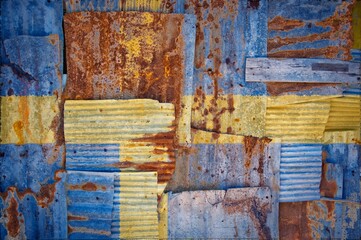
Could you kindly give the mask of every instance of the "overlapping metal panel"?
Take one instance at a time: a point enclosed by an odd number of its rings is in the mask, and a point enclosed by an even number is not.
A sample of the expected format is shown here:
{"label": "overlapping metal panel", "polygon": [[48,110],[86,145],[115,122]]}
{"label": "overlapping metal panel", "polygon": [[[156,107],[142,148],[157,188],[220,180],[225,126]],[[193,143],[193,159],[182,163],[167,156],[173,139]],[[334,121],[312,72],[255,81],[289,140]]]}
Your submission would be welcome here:
{"label": "overlapping metal panel", "polygon": [[65,171],[61,169],[63,165],[62,152],[63,154],[63,148],[54,144],[46,144],[42,145],[32,144],[19,145],[9,144],[0,144],[0,170],[1,174],[0,189],[0,206],[1,212],[0,235],[0,239],[61,239],[66,238],[67,234],[66,217],[66,210],[65,187]]}
{"label": "overlapping metal panel", "polygon": [[[9,59],[7,58],[3,44],[4,40],[13,38],[21,35],[38,36],[47,36],[53,34],[58,35],[61,40],[63,39],[62,22],[63,11],[62,8],[62,1],[32,0],[31,1],[25,0],[4,0],[0,2],[0,54],[0,63],[8,63]],[[60,46],[62,50],[62,44]],[[62,65],[60,65],[61,69]]]}
{"label": "overlapping metal panel", "polygon": [[350,50],[353,44],[351,37],[352,31],[352,7],[355,1],[322,1],[322,3],[318,1],[306,0],[299,1],[297,0],[288,1],[269,0],[268,21],[268,40],[267,44],[268,52],[268,57],[283,57],[292,58],[296,57],[305,58],[330,58],[344,60],[351,60]]}
{"label": "overlapping metal panel", "polygon": [[322,165],[322,144],[282,144],[281,148],[280,169],[280,191],[279,202],[292,202],[312,200],[320,200],[320,190],[319,188],[321,179]]}
{"label": "overlapping metal panel", "polygon": [[0,92],[0,96],[24,96],[28,95],[43,96],[54,95],[61,96],[61,85],[62,81],[61,77],[62,73],[61,44],[59,36],[54,34],[46,37],[20,36],[5,40],[4,42],[5,52],[8,57],[9,61],[7,64],[2,64],[0,74],[1,79]]}
{"label": "overlapping metal panel", "polygon": [[256,58],[247,58],[246,67],[246,81],[253,82],[304,82],[327,83],[341,83],[350,84],[361,83],[361,67],[359,63],[329,59],[304,59],[300,58],[286,59]]}
{"label": "overlapping metal panel", "polygon": [[149,99],[136,99],[132,100],[70,100],[65,102],[64,119],[64,126],[65,138],[67,149],[67,169],[102,171],[158,171],[158,184],[164,184],[170,180],[175,167],[174,144],[175,133],[174,118],[175,111],[172,103],[159,103],[158,101]]}
{"label": "overlapping metal panel", "polygon": [[69,233],[69,239],[76,239],[82,238],[95,239],[103,238],[107,239],[142,238],[158,238],[159,233],[158,228],[157,198],[158,198],[157,172],[133,172],[111,173],[97,172],[75,171],[69,171],[68,176],[67,187]]}
{"label": "overlapping metal panel", "polygon": [[265,187],[256,187],[252,188],[240,188],[236,189],[222,190],[184,192],[177,194],[169,194],[169,238],[176,238],[256,238],[265,239],[278,238],[278,227],[274,224],[278,222],[278,211],[272,211],[272,194],[269,188]]}
{"label": "overlapping metal panel", "polygon": [[174,103],[176,111],[176,123],[180,129],[185,129],[181,136],[177,136],[177,142],[184,143],[189,141],[190,117],[191,110],[184,96],[191,94],[194,51],[195,18],[187,15],[132,12],[83,12],[67,14],[64,18],[67,53],[68,76],[65,91],[65,99],[109,99],[149,98],[163,102]]}

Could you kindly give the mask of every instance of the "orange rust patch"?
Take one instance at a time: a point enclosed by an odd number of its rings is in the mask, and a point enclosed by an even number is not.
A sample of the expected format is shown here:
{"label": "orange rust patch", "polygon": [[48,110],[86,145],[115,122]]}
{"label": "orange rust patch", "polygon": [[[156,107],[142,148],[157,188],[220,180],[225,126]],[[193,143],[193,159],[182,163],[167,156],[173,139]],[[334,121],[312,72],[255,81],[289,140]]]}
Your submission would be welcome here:
{"label": "orange rust patch", "polygon": [[19,140],[17,143],[18,144],[24,144],[25,140],[24,139],[24,135],[23,128],[24,130],[24,125],[22,121],[16,121],[13,125],[14,130]]}
{"label": "orange rust patch", "polygon": [[95,191],[97,190],[97,186],[94,184],[89,182],[84,184],[80,187],[84,190],[87,191]]}
{"label": "orange rust patch", "polygon": [[67,219],[70,221],[86,221],[89,219],[86,217],[80,216],[68,215]]}
{"label": "orange rust patch", "polygon": [[8,221],[6,225],[9,236],[13,237],[14,238],[18,237],[18,236],[20,232],[20,223],[18,218],[19,214],[18,209],[18,204],[15,198],[13,197],[12,197],[9,202],[10,202],[9,206],[6,210]]}
{"label": "orange rust patch", "polygon": [[327,84],[317,83],[285,83],[279,82],[275,83],[273,82],[270,82],[266,83],[268,93],[272,96],[278,96],[288,92],[295,92],[299,91],[308,90],[315,88],[320,88],[329,86],[334,87],[338,86],[336,85],[338,84],[333,84],[325,83]]}
{"label": "orange rust patch", "polygon": [[78,185],[68,185],[68,188],[72,190],[76,190],[93,191],[101,190],[105,191],[106,189],[106,187],[101,185],[97,185],[93,183],[89,182],[86,183]]}
{"label": "orange rust patch", "polygon": [[321,196],[333,198],[336,196],[338,188],[337,183],[335,180],[330,181],[328,180],[326,175],[327,171],[328,168],[326,164],[322,163],[322,174],[320,186],[320,190]]}
{"label": "orange rust patch", "polygon": [[276,16],[276,17],[272,19],[268,22],[268,26],[269,30],[282,31],[288,31],[297,28],[302,27],[306,24],[304,22],[300,20],[290,19],[283,18],[282,16]]}

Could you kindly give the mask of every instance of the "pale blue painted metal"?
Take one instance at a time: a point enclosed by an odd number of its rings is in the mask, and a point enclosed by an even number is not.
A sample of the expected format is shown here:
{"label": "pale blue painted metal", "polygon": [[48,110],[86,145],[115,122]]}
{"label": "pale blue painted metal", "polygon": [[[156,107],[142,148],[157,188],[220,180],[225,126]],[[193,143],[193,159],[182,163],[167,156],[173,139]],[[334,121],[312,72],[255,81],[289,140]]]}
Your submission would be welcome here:
{"label": "pale blue painted metal", "polygon": [[241,238],[270,239],[278,238],[278,203],[274,207],[272,203],[273,196],[269,188],[265,187],[255,187],[253,188],[236,188],[225,191],[221,190],[184,192],[176,194],[169,193],[168,212],[168,222],[169,226],[168,233],[169,238],[210,238],[233,239]]}
{"label": "pale blue painted metal", "polygon": [[360,64],[361,60],[361,49],[352,49],[351,51],[352,59],[351,61],[355,62],[359,62]]}
{"label": "pale blue painted metal", "polygon": [[66,186],[67,192],[67,203],[69,239],[111,239],[111,229],[113,206],[114,184],[114,173],[68,171]]}
{"label": "pale blue painted metal", "polygon": [[58,34],[61,41],[63,38],[62,24],[63,8],[63,3],[59,0],[2,0],[0,9],[1,13],[0,20],[0,29],[1,63],[8,62],[5,56],[3,45],[2,47],[3,40],[13,38],[20,35],[41,36],[47,36],[51,34]]}
{"label": "pale blue painted metal", "polygon": [[61,44],[58,35],[54,35],[47,37],[19,36],[4,41],[5,50],[10,63],[1,65],[0,80],[1,78],[0,89],[0,96],[12,96],[10,95],[21,96],[33,95],[37,96],[56,95],[60,96],[63,88],[61,87],[62,81],[62,62],[60,48]]}
{"label": "pale blue painted metal", "polygon": [[281,148],[280,167],[280,195],[279,202],[291,202],[315,200],[320,200],[320,192],[319,187],[321,178],[322,166],[322,144],[282,144]]}
{"label": "pale blue painted metal", "polygon": [[[32,144],[20,145],[4,144],[0,146],[0,170],[1,174],[0,189],[1,194],[0,203],[0,215],[1,219],[0,228],[0,238],[4,239],[10,236],[17,238],[40,239],[63,239],[67,237],[67,221],[66,212],[65,185],[65,172],[61,169],[63,148],[52,144],[40,145]],[[13,205],[16,204],[14,211],[9,212]],[[12,215],[13,219],[8,215]]]}
{"label": "pale blue painted metal", "polygon": [[303,82],[328,83],[361,84],[361,67],[359,63],[350,62],[330,59],[304,59],[300,58],[284,59],[258,58],[247,58],[246,69],[246,81],[253,82]]}

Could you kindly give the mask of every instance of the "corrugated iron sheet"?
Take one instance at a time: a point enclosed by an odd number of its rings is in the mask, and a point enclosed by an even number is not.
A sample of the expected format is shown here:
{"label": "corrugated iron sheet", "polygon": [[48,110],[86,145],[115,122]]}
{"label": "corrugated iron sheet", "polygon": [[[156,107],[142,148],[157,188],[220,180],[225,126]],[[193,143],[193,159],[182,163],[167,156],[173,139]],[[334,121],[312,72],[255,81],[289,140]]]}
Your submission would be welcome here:
{"label": "corrugated iron sheet", "polygon": [[361,67],[359,63],[355,63],[344,61],[329,59],[304,59],[300,58],[286,59],[256,58],[247,58],[246,67],[246,81],[253,82],[299,82],[334,83],[341,83],[350,84],[361,83]]}
{"label": "corrugated iron sheet", "polygon": [[67,237],[66,216],[66,208],[65,189],[64,185],[65,181],[65,171],[60,169],[63,165],[62,152],[63,154],[63,148],[54,144],[39,145],[35,144],[16,145],[10,144],[0,144],[0,170],[1,174],[0,189],[0,207],[1,211],[0,234],[0,239],[63,239]]}
{"label": "corrugated iron sheet", "polygon": [[158,171],[158,184],[165,184],[171,177],[175,167],[174,144],[175,129],[174,124],[174,106],[170,103],[159,103],[158,101],[149,99],[139,99],[135,100],[69,100],[65,102],[64,119],[65,138],[67,149],[67,167],[78,170],[113,171],[127,170],[136,171]]}
{"label": "corrugated iron sheet", "polygon": [[101,11],[105,12],[120,11],[137,11],[144,12],[142,11],[151,12],[168,12],[166,6],[170,4],[165,1],[157,0],[129,0],[125,1],[113,0],[83,0],[79,1],[65,0],[65,7],[67,13],[73,12],[90,11]]}
{"label": "corrugated iron sheet", "polygon": [[157,238],[159,234],[158,228],[157,197],[157,172],[110,173],[98,172],[87,172],[69,171],[68,175],[67,188],[69,231],[69,239],[77,239],[81,238],[94,239],[104,238],[108,239],[127,238]]}
{"label": "corrugated iron sheet", "polygon": [[[90,99],[149,98],[164,102],[174,103],[176,110],[176,121],[180,129],[183,124],[190,126],[190,107],[182,103],[182,96],[189,94],[192,83],[192,71],[194,51],[194,30],[195,20],[192,16],[175,14],[171,15],[155,13],[127,12],[82,12],[67,14],[64,18],[66,38],[68,74],[65,96],[66,99]],[[185,136],[186,139],[179,139],[179,142],[186,142],[189,136]]]}
{"label": "corrugated iron sheet", "polygon": [[0,74],[1,81],[0,88],[0,96],[10,96],[14,95],[19,96],[31,95],[40,96],[55,95],[60,96],[62,90],[61,85],[62,65],[61,52],[60,48],[61,44],[58,35],[52,35],[45,37],[19,36],[14,38],[5,40],[4,45],[6,54],[9,60],[9,64],[2,64]]}
{"label": "corrugated iron sheet", "polygon": [[[226,191],[222,190],[184,192],[177,194],[169,194],[169,238],[175,238],[256,238],[265,239],[278,238],[278,211],[272,211],[272,194],[269,188],[265,187],[251,188],[230,189]],[[278,204],[276,204],[276,209],[278,210]]]}
{"label": "corrugated iron sheet", "polygon": [[157,205],[158,207],[158,200],[157,172],[139,172],[127,173],[123,172],[116,175],[115,180],[114,198],[112,224],[112,237],[115,238],[127,239],[142,238],[159,238]]}
{"label": "corrugated iron sheet", "polygon": [[[2,0],[0,3],[0,47],[1,57],[0,63],[7,63],[8,61],[3,46],[3,41],[6,39],[10,39],[21,35],[40,36],[47,36],[53,34],[57,34],[61,40],[63,39],[62,22],[63,10],[62,1],[30,0]],[[61,45],[60,44],[62,50],[62,43]],[[60,65],[61,69],[62,65]]]}
{"label": "corrugated iron sheet", "polygon": [[312,200],[320,200],[320,188],[319,190],[322,168],[322,144],[282,144],[281,148],[280,169],[280,191],[279,202],[292,202]]}
{"label": "corrugated iron sheet", "polygon": [[327,121],[328,121],[330,109],[330,104],[326,97],[303,97],[292,96],[288,97],[268,98],[267,104],[265,134],[267,136],[281,138],[283,143],[310,143],[321,142]]}
{"label": "corrugated iron sheet", "polygon": [[59,102],[57,96],[44,96],[40,97],[34,96],[9,96],[7,97],[1,97],[1,143],[6,144],[18,144],[35,143],[37,144],[56,143],[56,135],[59,129],[60,123]]}
{"label": "corrugated iron sheet", "polygon": [[269,3],[268,18],[268,43],[267,45],[269,57],[285,57],[292,58],[296,57],[305,58],[330,58],[342,60],[351,60],[350,50],[353,46],[352,33],[352,8],[355,1],[321,1],[323,2],[308,0],[297,1],[299,0],[286,1],[272,0]]}

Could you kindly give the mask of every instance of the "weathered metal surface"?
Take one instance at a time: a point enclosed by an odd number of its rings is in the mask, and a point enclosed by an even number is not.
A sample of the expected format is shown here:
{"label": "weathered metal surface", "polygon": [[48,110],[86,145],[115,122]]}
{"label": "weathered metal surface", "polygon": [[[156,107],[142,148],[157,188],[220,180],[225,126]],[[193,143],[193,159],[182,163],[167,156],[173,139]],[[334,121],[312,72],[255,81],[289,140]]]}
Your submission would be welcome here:
{"label": "weathered metal surface", "polygon": [[[66,99],[90,99],[149,98],[164,102],[174,103],[176,110],[176,121],[179,128],[185,124],[190,126],[190,107],[182,103],[182,96],[189,95],[191,92],[194,51],[194,18],[188,15],[130,12],[83,12],[67,14],[64,18],[67,53],[68,76],[64,94]],[[185,142],[188,140],[179,138],[179,142]],[[183,123],[181,119],[188,119]]]}
{"label": "weathered metal surface", "polygon": [[281,148],[280,167],[280,191],[279,202],[292,202],[312,200],[320,200],[320,190],[319,188],[321,179],[322,165],[322,144],[282,144]]}
{"label": "weathered metal surface", "polygon": [[359,63],[354,63],[345,61],[326,59],[299,59],[295,58],[291,59],[281,59],[259,58],[247,58],[246,65],[246,81],[253,82],[304,82],[337,83],[353,84],[357,83],[361,84],[361,67]]}
{"label": "weathered metal surface", "polygon": [[361,50],[361,9],[361,2],[359,1],[355,1],[353,6],[352,13],[352,20],[353,38],[353,49],[359,49]]}
{"label": "weathered metal surface", "polygon": [[361,60],[361,50],[357,49],[353,49],[351,50],[352,60],[354,62],[359,62],[360,64]]}
{"label": "weathered metal surface", "polygon": [[1,83],[0,84],[0,96],[22,96],[31,95],[38,96],[55,95],[60,96],[62,91],[61,82],[62,84],[62,62],[59,35],[51,35],[47,37],[20,36],[10,39],[4,40],[5,51],[10,63],[1,65],[0,74]]}
{"label": "weathered metal surface", "polygon": [[177,194],[173,194],[169,193],[169,237],[172,238],[253,238],[267,239],[278,238],[278,204],[273,207],[272,200],[273,196],[269,188],[265,187],[257,188],[246,188],[223,190],[184,192]]}
{"label": "weathered metal surface", "polygon": [[67,183],[67,187],[69,234],[70,239],[94,239],[104,238],[108,239],[141,238],[158,238],[157,190],[157,172],[110,173],[98,172],[87,172],[69,171]]}
{"label": "weathered metal surface", "polygon": [[2,0],[0,3],[0,46],[1,58],[0,63],[8,62],[3,46],[3,40],[13,38],[21,35],[40,36],[46,36],[51,34],[55,34],[59,35],[61,40],[63,39],[62,22],[63,10],[62,1],[32,0]]}
{"label": "weathered metal surface", "polygon": [[115,238],[127,239],[142,238],[159,238],[158,221],[158,214],[157,210],[158,202],[158,195],[157,172],[139,172],[127,173],[123,172],[116,175],[115,180],[114,198],[112,224],[112,237]]}
{"label": "weathered metal surface", "polygon": [[66,204],[64,182],[65,184],[65,172],[61,168],[63,164],[63,160],[62,156],[63,148],[54,144],[37,145],[35,144],[15,145],[11,144],[0,144],[0,170],[1,174],[0,189],[0,214],[1,218],[0,239],[63,239],[67,237],[66,216]]}
{"label": "weathered metal surface", "polygon": [[75,12],[90,11],[100,11],[104,12],[121,11],[136,11],[145,12],[143,11],[150,12],[161,12],[165,13],[169,11],[166,7],[170,4],[165,1],[159,0],[128,0],[124,1],[114,0],[80,0],[82,1],[65,0],[65,7],[67,13]]}
{"label": "weathered metal surface", "polygon": [[33,143],[40,144],[53,143],[57,142],[57,134],[60,128],[59,99],[55,96],[45,96],[41,97],[33,96],[10,96],[6,97],[1,97],[1,143],[6,144],[22,144]]}
{"label": "weathered metal surface", "polygon": [[344,239],[359,239],[361,236],[360,204],[356,203],[329,201],[322,200],[322,201],[301,202],[295,203],[280,203],[280,239],[312,239],[329,238],[333,239],[337,238]]}
{"label": "weathered metal surface", "polygon": [[66,186],[67,191],[66,200],[67,198],[68,236],[71,239],[88,239],[111,238],[111,228],[114,197],[114,173],[101,173],[68,171]]}
{"label": "weathered metal surface", "polygon": [[175,192],[199,190],[224,190],[237,187],[249,187],[266,186],[270,187],[276,200],[279,188],[279,171],[280,143],[273,142],[272,139],[247,136],[247,137],[223,134],[217,134],[209,132],[194,130],[192,136],[193,146],[189,149],[178,150],[176,169],[171,182],[167,185],[167,190]]}
{"label": "weathered metal surface", "polygon": [[277,137],[282,139],[282,142],[289,143],[312,143],[321,142],[327,121],[328,121],[330,109],[329,97],[316,96],[312,97],[287,96],[283,97],[268,98],[267,104],[266,117],[265,135],[271,137]]}
{"label": "weathered metal surface", "polygon": [[66,153],[67,159],[67,168],[78,170],[113,171],[127,170],[136,171],[158,171],[158,183],[165,184],[171,177],[175,167],[174,144],[175,137],[174,116],[174,106],[170,103],[159,103],[158,101],[149,99],[134,99],[132,100],[69,100],[65,102],[64,119],[64,126],[65,138],[67,149]]}
{"label": "weathered metal surface", "polygon": [[267,45],[269,57],[306,58],[330,58],[342,60],[351,60],[350,50],[353,45],[352,34],[352,9],[355,1],[322,1],[304,0],[300,1],[296,0],[289,1],[269,0],[268,21],[268,40]]}

